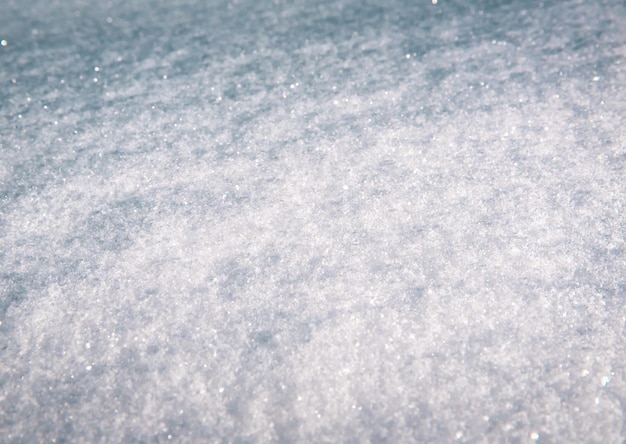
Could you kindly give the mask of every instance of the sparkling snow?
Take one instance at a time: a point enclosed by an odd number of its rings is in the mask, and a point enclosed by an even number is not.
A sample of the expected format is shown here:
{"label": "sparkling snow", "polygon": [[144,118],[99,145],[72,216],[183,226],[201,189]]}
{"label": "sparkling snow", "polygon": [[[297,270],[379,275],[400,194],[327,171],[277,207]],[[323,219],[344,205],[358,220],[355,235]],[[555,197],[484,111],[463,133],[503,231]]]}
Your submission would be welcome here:
{"label": "sparkling snow", "polygon": [[587,442],[622,443],[626,437],[626,7],[622,1],[362,0],[63,1],[6,0],[0,8],[0,442],[12,442]]}

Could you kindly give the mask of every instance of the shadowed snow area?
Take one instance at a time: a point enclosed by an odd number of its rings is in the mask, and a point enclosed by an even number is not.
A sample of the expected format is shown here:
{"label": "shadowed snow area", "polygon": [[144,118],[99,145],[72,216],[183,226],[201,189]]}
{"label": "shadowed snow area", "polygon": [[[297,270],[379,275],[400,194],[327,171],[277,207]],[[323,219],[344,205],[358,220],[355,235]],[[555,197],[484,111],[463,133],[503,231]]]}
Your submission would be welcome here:
{"label": "shadowed snow area", "polygon": [[9,442],[370,442],[576,442],[621,443],[626,437],[626,6],[623,1],[529,1],[393,0],[85,1],[5,0],[0,8],[0,442]]}

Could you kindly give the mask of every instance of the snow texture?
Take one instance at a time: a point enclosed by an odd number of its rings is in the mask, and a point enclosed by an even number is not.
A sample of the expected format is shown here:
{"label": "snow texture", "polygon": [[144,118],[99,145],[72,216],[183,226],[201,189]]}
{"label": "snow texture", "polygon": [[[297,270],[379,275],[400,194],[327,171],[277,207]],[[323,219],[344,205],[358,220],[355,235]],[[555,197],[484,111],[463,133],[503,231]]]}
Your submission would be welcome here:
{"label": "snow texture", "polygon": [[377,0],[172,0],[3,0],[0,15],[0,442],[501,442],[622,443],[626,437],[626,5],[623,1]]}

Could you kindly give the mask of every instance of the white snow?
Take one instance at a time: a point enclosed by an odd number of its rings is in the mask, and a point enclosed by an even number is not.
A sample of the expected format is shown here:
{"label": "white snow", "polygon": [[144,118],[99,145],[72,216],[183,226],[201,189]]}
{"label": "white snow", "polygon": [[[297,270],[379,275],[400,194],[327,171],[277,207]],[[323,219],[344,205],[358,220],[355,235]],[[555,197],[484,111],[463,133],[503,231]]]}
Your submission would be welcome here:
{"label": "white snow", "polygon": [[623,442],[625,436],[626,369],[626,8],[622,2],[401,1],[156,1],[9,0],[0,14],[0,442],[178,441],[183,442]]}

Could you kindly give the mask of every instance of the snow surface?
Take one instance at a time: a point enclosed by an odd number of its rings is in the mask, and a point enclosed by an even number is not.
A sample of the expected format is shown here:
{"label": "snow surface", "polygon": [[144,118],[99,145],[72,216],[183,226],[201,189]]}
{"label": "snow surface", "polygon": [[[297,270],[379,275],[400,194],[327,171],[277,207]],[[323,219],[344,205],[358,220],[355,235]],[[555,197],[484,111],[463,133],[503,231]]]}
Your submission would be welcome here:
{"label": "snow surface", "polygon": [[626,7],[623,1],[299,0],[167,1],[3,0],[0,15],[0,442],[432,442],[623,442],[626,437]]}

